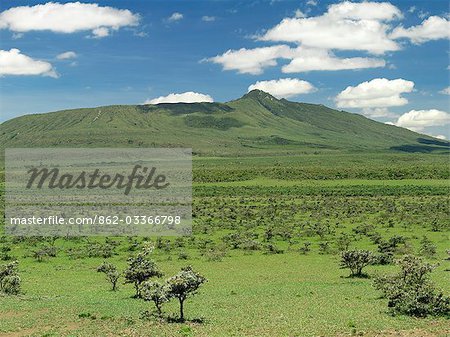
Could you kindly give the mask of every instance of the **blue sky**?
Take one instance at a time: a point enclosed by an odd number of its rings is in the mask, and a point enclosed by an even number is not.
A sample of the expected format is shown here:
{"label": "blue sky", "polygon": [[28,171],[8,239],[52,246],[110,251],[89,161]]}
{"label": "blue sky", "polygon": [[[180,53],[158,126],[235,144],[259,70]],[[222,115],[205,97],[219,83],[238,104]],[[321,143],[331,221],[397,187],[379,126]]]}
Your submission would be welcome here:
{"label": "blue sky", "polygon": [[[448,1],[403,1],[354,3],[333,1],[167,1],[100,1],[97,6],[84,7],[95,2],[84,2],[69,8],[65,2],[50,8],[46,1],[4,2],[0,3],[0,63],[1,121],[25,114],[73,108],[117,104],[137,104],[174,93],[194,92],[216,101],[228,101],[242,96],[251,85],[265,89],[278,97],[286,97],[290,100],[323,104],[413,129],[423,133],[450,138],[449,121],[449,42]],[[38,9],[51,9],[53,14],[42,22],[34,16]],[[356,25],[353,31],[348,30],[348,25]],[[193,99],[188,93],[183,99]]]}

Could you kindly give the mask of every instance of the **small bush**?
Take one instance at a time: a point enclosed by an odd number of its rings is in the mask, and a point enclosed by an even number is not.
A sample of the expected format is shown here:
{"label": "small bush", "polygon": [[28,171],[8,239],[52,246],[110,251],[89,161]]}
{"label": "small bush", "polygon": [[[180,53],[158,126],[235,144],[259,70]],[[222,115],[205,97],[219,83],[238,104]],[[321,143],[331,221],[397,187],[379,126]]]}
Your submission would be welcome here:
{"label": "small bush", "polygon": [[264,247],[264,254],[283,254],[284,252],[284,250],[277,247],[275,244],[271,243],[267,243]]}
{"label": "small bush", "polygon": [[218,245],[214,247],[213,247],[202,252],[202,254],[206,259],[207,261],[212,262],[218,262],[222,261],[224,257],[226,257],[228,253],[225,245]]}
{"label": "small bush", "polygon": [[365,250],[348,250],[341,253],[341,267],[350,269],[352,277],[360,277],[365,275],[362,272],[363,268],[373,263],[373,256],[372,252]]}
{"label": "small bush", "polygon": [[0,260],[4,261],[8,261],[12,259],[12,258],[11,254],[10,256],[11,248],[12,247],[5,245],[0,248]]}
{"label": "small bush", "polygon": [[180,251],[178,255],[178,259],[181,260],[188,260],[189,258],[189,254],[185,251]]}
{"label": "small bush", "polygon": [[420,243],[421,243],[420,249],[419,251],[420,255],[428,258],[432,258],[435,257],[437,249],[436,245],[429,239],[425,236],[423,236],[423,238]]}
{"label": "small bush", "polygon": [[374,254],[372,264],[377,265],[388,265],[393,263],[394,259],[393,253],[389,252],[385,252],[387,253],[380,253]]}
{"label": "small bush", "polygon": [[324,241],[319,243],[319,254],[329,254],[331,251],[331,249],[328,241]]}
{"label": "small bush", "polygon": [[343,234],[339,236],[336,240],[336,246],[337,248],[340,252],[348,250],[350,246],[350,244],[352,240],[349,234],[343,233]]}
{"label": "small bush", "polygon": [[18,274],[18,264],[17,260],[12,262],[4,265],[0,265],[0,292],[11,295],[15,295],[20,293],[21,285],[21,280]]}
{"label": "small bush", "polygon": [[311,251],[311,242],[304,242],[304,245],[303,246],[299,248],[299,252],[302,254],[306,255],[307,253]]}

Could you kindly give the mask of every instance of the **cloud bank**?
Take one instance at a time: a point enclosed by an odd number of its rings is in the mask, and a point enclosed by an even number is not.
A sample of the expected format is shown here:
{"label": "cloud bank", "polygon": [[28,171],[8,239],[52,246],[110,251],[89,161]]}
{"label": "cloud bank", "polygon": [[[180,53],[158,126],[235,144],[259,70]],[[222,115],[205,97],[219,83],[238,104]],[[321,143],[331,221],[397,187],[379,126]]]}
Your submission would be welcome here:
{"label": "cloud bank", "polygon": [[[379,57],[351,57],[343,58],[335,55],[334,51],[348,51],[361,52],[377,55],[400,50],[401,46],[396,39],[407,38],[417,44],[432,40],[450,38],[450,27],[447,18],[432,16],[425,20],[420,25],[408,28],[404,28],[396,23],[404,18],[399,8],[388,2],[372,2],[368,1],[358,2],[343,1],[339,3],[330,5],[322,15],[308,17],[305,13],[298,10],[294,12],[294,17],[288,17],[255,38],[256,40],[277,43],[277,45],[250,49],[243,48],[236,50],[230,50],[205,60],[221,65],[224,70],[235,70],[239,73],[257,75],[261,74],[265,68],[276,66],[279,59],[288,59],[290,63],[282,67],[282,73],[296,73],[314,71],[354,70],[359,69],[385,67],[387,62]],[[292,47],[285,45],[286,42],[297,46]]]}
{"label": "cloud bank", "polygon": [[148,104],[171,103],[184,103],[207,102],[212,102],[214,101],[212,97],[208,95],[190,91],[191,92],[177,93],[172,93],[166,96],[161,96],[157,98],[146,100],[143,104]]}

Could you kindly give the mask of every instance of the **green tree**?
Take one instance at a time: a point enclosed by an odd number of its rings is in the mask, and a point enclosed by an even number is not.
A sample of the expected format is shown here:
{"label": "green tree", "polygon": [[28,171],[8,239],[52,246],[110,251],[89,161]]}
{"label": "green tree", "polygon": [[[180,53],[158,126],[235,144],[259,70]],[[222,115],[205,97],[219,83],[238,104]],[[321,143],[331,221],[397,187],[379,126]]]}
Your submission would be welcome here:
{"label": "green tree", "polygon": [[134,257],[130,257],[128,260],[128,266],[124,273],[125,283],[130,283],[134,284],[135,290],[135,297],[140,297],[140,285],[145,281],[153,277],[162,277],[163,273],[159,269],[155,262],[151,259],[149,257],[153,249],[146,247],[139,253]]}
{"label": "green tree", "polygon": [[179,302],[180,314],[179,320],[184,322],[184,303],[188,296],[196,294],[200,286],[208,280],[198,273],[193,270],[191,266],[186,266],[188,267],[183,268],[179,273],[171,277],[167,281],[167,292],[169,297],[177,298]]}
{"label": "green tree", "polygon": [[167,291],[168,289],[167,285],[161,283],[156,281],[147,281],[142,284],[140,292],[141,292],[141,298],[147,301],[153,301],[157,310],[158,317],[162,315],[162,306],[165,302],[169,301],[169,296]]}
{"label": "green tree", "polygon": [[120,277],[120,273],[118,271],[116,266],[111,263],[107,262],[103,262],[97,269],[97,272],[101,272],[104,273],[107,279],[111,284],[112,288],[112,292],[117,290],[117,283]]}

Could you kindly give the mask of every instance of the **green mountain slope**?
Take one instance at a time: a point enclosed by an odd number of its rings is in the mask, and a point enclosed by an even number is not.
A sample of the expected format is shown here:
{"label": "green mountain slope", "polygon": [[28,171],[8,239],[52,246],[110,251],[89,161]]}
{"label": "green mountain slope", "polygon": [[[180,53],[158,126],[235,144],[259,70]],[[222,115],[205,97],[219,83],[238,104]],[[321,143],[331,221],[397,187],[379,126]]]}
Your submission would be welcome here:
{"label": "green mountain slope", "polygon": [[55,146],[126,147],[153,147],[157,146],[192,147],[195,153],[205,155],[240,155],[327,151],[398,151],[419,152],[448,151],[449,143],[393,126],[373,121],[360,115],[334,110],[321,105],[291,102],[284,99],[279,100],[262,91],[254,90],[239,99],[225,103],[186,103],[147,105],[124,105],[68,110],[43,114],[27,115],[7,121],[0,125],[0,141],[4,147],[51,147]]}

